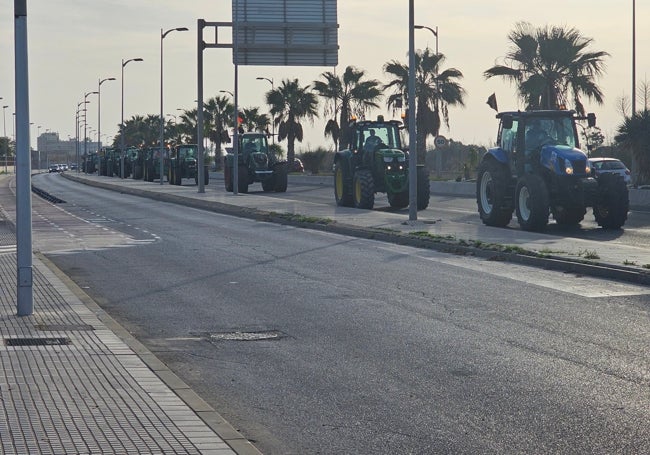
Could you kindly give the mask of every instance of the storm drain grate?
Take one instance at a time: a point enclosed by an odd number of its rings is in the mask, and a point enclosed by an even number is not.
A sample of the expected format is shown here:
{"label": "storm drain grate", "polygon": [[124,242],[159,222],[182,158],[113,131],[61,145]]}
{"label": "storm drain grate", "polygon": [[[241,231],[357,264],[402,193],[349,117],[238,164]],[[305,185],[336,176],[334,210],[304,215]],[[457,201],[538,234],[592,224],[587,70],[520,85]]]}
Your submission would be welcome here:
{"label": "storm drain grate", "polygon": [[275,330],[270,330],[268,331],[239,331],[215,333],[209,334],[209,339],[212,341],[255,341],[274,340],[278,340],[286,336],[286,335],[279,331]]}
{"label": "storm drain grate", "polygon": [[66,337],[61,337],[57,338],[8,338],[4,339],[5,345],[8,346],[52,346],[67,345],[71,344],[71,340]]}
{"label": "storm drain grate", "polygon": [[38,324],[34,326],[36,330],[43,331],[89,331],[94,330],[94,326],[87,324]]}

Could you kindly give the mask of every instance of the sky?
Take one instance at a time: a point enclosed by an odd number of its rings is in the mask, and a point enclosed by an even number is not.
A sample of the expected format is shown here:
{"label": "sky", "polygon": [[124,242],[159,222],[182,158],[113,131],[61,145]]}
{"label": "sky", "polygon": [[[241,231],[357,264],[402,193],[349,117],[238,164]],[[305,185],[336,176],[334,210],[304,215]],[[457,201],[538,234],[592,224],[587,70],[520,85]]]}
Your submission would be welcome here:
{"label": "sky", "polygon": [[[57,132],[62,140],[75,137],[75,113],[86,92],[97,91],[99,79],[115,77],[101,85],[101,132],[103,142],[112,141],[121,119],[122,60],[142,57],[143,62],[131,62],[124,67],[124,118],[128,119],[135,115],[160,114],[160,30],[187,26],[188,32],[171,32],[164,40],[164,113],[179,116],[182,110],[196,108],[197,90],[197,19],[215,22],[231,21],[231,0],[27,0],[28,49],[31,144],[35,147],[37,133]],[[605,96],[604,104],[600,105],[583,100],[587,111],[596,113],[598,125],[609,143],[622,119],[618,103],[622,97],[632,98],[632,0],[556,0],[515,2],[503,0],[471,0],[457,1],[415,0],[415,24],[438,29],[438,50],[447,57],[443,68],[456,68],[465,75],[459,82],[466,91],[465,107],[450,107],[450,128],[444,126],[440,133],[449,139],[469,144],[493,146],[497,128],[496,112],[485,103],[489,95],[495,92],[500,110],[523,109],[513,85],[499,78],[485,79],[482,72],[496,64],[501,64],[509,48],[507,36],[517,22],[526,21],[537,27],[548,25],[574,27],[585,37],[594,39],[588,51],[605,51],[611,55],[605,59],[606,73],[597,81]],[[239,107],[259,106],[265,113],[264,93],[272,87],[269,82],[255,77],[271,78],[277,86],[284,79],[298,78],[301,85],[309,85],[325,71],[335,71],[340,75],[349,64],[366,71],[368,77],[386,83],[389,79],[381,68],[390,60],[408,61],[408,0],[342,0],[338,2],[339,44],[338,67],[239,66]],[[9,105],[2,113],[7,136],[11,137],[15,110],[14,37],[13,1],[3,0],[0,13],[0,106]],[[230,49],[205,49],[204,54],[204,99],[223,94],[220,90],[234,91],[234,68]],[[636,1],[636,88],[647,81],[650,66],[650,4]],[[305,141],[296,144],[298,153],[321,146],[332,149],[333,143],[323,135],[325,122],[320,105],[321,117],[305,125]],[[415,36],[416,49],[435,48],[437,39],[428,30],[416,30]],[[88,126],[97,134],[98,104],[96,95],[88,95]],[[368,118],[381,114],[393,118],[384,101]],[[230,34],[224,31],[219,41],[230,42]],[[637,107],[644,103],[637,97]]]}

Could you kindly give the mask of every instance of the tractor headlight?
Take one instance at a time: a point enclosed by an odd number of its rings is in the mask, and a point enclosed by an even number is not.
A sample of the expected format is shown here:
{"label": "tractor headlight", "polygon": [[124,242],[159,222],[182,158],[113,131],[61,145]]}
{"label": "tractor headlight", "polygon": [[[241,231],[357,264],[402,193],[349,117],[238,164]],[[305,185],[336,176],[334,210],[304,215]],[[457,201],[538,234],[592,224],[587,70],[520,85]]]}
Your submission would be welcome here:
{"label": "tractor headlight", "polygon": [[585,173],[588,175],[590,175],[592,170],[591,167],[589,160],[586,161],[585,169]]}
{"label": "tractor headlight", "polygon": [[571,161],[567,160],[564,160],[564,169],[566,174],[569,175],[573,175],[574,173],[573,165],[572,165]]}
{"label": "tractor headlight", "polygon": [[392,167],[390,164],[386,166],[386,170],[390,171],[391,169],[392,171]]}

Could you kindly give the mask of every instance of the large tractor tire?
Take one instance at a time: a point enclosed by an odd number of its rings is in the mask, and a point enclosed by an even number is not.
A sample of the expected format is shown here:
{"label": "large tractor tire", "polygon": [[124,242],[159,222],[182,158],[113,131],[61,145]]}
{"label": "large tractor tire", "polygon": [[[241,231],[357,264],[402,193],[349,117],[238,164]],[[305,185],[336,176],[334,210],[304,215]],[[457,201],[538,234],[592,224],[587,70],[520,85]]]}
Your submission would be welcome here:
{"label": "large tractor tire", "polygon": [[600,174],[598,181],[598,196],[593,208],[594,217],[598,225],[605,229],[619,229],[626,223],[629,207],[629,191],[622,176],[610,173]]}
{"label": "large tractor tire", "polygon": [[361,209],[372,209],[374,206],[374,180],[371,171],[367,169],[362,169],[355,172],[353,179],[353,199],[355,207]]}
{"label": "large tractor tire", "polygon": [[276,192],[286,192],[288,185],[288,163],[279,163],[274,166],[273,171],[274,186],[273,190]]}
{"label": "large tractor tire", "polygon": [[540,176],[533,174],[527,174],[522,177],[518,181],[515,194],[516,202],[516,212],[518,221],[522,229],[529,231],[540,231],[544,230],[548,223],[549,213],[549,194],[545,183]]}
{"label": "large tractor tire", "polygon": [[224,177],[225,189],[228,193],[233,191],[233,181],[232,168],[225,164],[224,167]]}
{"label": "large tractor tire", "polygon": [[430,194],[430,185],[428,172],[426,168],[422,167],[417,167],[417,210],[423,210],[427,208],[429,204]]}
{"label": "large tractor tire", "polygon": [[249,186],[248,177],[248,168],[244,165],[238,165],[238,193],[248,193]]}
{"label": "large tractor tire", "polygon": [[339,160],[334,165],[334,185],[335,199],[338,206],[350,207],[354,205],[352,193],[352,189],[349,184],[346,183],[343,166]]}
{"label": "large tractor tire", "polygon": [[508,202],[508,183],[510,179],[508,168],[493,159],[484,159],[479,166],[476,192],[476,196],[478,208],[481,220],[485,225],[497,227],[504,227],[508,225],[512,217],[513,209]]}
{"label": "large tractor tire", "polygon": [[409,190],[398,193],[388,193],[387,195],[388,201],[391,207],[395,209],[401,209],[409,206]]}
{"label": "large tractor tire", "polygon": [[173,173],[172,177],[174,181],[174,185],[181,186],[182,184],[182,173],[181,169],[175,168],[174,170],[173,168]]}
{"label": "large tractor tire", "polygon": [[551,211],[555,220],[558,225],[565,226],[576,226],[583,220],[586,213],[585,207],[580,205],[576,205],[572,206],[555,206],[551,208]]}

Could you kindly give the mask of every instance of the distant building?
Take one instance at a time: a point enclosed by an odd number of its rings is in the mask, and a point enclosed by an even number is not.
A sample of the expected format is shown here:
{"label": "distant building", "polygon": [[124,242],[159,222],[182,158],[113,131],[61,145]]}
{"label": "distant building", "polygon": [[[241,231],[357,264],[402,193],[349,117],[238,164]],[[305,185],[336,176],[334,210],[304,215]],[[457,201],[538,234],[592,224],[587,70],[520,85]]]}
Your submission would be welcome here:
{"label": "distant building", "polygon": [[[61,141],[58,133],[52,132],[47,132],[41,134],[37,139],[37,146],[35,150],[32,150],[32,167],[37,169],[39,165],[38,160],[40,154],[40,168],[44,169],[50,164],[60,163],[67,164],[75,163],[77,159],[77,146],[78,144],[80,157],[84,155],[84,144],[82,139],[77,143],[76,139],[70,138],[66,141]],[[87,141],[85,149],[88,153],[97,151],[102,143]]]}

